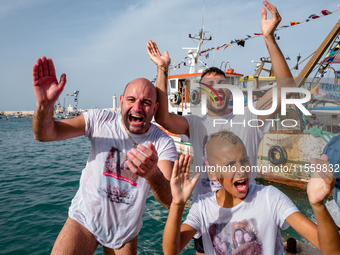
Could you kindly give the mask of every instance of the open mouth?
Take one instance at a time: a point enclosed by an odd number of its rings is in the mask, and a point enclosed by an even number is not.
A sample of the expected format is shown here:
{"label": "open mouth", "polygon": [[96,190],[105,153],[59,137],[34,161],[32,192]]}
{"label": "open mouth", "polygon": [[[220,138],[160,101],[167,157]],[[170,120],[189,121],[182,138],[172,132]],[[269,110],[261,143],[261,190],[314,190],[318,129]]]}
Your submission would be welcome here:
{"label": "open mouth", "polygon": [[246,179],[241,179],[243,180],[239,180],[235,182],[234,181],[234,185],[239,192],[245,192],[247,188],[247,183]]}
{"label": "open mouth", "polygon": [[132,114],[131,115],[130,113],[129,118],[130,123],[131,123],[135,125],[139,125],[143,123],[144,121],[144,117],[140,115]]}
{"label": "open mouth", "polygon": [[[216,96],[214,96],[214,100],[215,99],[217,105],[221,105],[221,103],[222,102],[223,105],[224,101],[224,93],[218,93],[219,99],[216,94]],[[219,101],[221,100],[221,102]]]}

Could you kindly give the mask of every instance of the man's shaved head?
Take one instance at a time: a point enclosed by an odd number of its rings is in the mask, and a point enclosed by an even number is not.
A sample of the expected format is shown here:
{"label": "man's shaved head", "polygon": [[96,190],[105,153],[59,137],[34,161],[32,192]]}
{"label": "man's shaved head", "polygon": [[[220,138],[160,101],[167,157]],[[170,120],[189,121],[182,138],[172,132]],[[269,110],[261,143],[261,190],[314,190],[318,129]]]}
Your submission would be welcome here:
{"label": "man's shaved head", "polygon": [[156,103],[157,101],[157,93],[156,88],[148,79],[144,78],[138,78],[130,82],[126,85],[124,89],[123,96],[124,96],[126,91],[130,84],[136,84],[134,83],[140,84],[144,84],[150,88],[155,91],[156,99]]}
{"label": "man's shaved head", "polygon": [[157,98],[157,92],[155,86],[148,80],[144,78],[139,78],[132,81],[125,87],[124,94],[120,96],[122,119],[124,125],[130,132],[134,133],[139,134],[147,132],[150,127],[152,119],[158,107]]}

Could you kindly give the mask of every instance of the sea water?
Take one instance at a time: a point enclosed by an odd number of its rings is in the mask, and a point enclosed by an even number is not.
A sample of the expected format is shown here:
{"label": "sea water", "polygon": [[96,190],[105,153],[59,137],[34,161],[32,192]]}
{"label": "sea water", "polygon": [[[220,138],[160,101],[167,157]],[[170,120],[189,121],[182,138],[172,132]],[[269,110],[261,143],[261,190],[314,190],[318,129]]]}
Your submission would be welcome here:
{"label": "sea water", "polygon": [[[32,118],[11,118],[7,120],[0,119],[0,254],[50,254],[53,244],[67,217],[68,207],[78,188],[81,172],[86,163],[90,148],[90,141],[84,137],[80,137],[67,140],[48,143],[42,143],[35,140],[32,131]],[[168,212],[154,198],[149,191],[143,217],[143,226],[138,236],[138,254],[162,254],[162,235]],[[306,191],[264,181],[258,180],[263,185],[275,185],[291,198],[298,207],[306,216],[315,221],[314,215],[307,198]],[[282,232],[283,238],[293,237],[305,242],[295,231],[290,228]],[[190,242],[181,254],[193,254],[193,242]],[[336,205],[331,201],[327,201],[327,205],[336,216]],[[102,254],[102,248],[99,246],[95,254]],[[190,205],[186,205],[184,218],[188,212]]]}

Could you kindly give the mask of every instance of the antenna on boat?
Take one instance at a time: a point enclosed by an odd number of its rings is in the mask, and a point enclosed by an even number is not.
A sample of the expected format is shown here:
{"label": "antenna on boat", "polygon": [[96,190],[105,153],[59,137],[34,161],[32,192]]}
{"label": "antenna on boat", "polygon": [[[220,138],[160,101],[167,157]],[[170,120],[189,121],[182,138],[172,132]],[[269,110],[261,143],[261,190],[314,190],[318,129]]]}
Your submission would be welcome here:
{"label": "antenna on boat", "polygon": [[203,2],[203,7],[202,20],[202,29],[204,29],[204,0]]}
{"label": "antenna on boat", "polygon": [[[183,47],[183,49],[187,49],[188,51],[188,57],[190,57],[190,59],[188,62],[190,66],[189,74],[190,73],[197,73],[197,65],[198,61],[202,63],[205,67],[206,66],[203,62],[198,59],[201,53],[200,51],[201,47],[201,46],[205,40],[212,40],[211,34],[209,37],[205,37],[204,24],[204,0],[203,2],[203,10],[202,23],[202,27],[200,31],[198,36],[189,34],[189,38],[193,39],[194,40],[199,40],[197,47]],[[195,53],[194,51],[195,49]]]}

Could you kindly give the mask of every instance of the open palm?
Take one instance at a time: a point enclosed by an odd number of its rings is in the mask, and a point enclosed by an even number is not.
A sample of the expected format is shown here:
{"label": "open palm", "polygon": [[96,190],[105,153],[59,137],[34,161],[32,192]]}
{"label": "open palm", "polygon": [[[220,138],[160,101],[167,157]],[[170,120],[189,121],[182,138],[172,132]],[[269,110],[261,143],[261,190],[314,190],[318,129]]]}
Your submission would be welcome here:
{"label": "open palm", "polygon": [[147,51],[150,58],[158,67],[165,67],[166,69],[169,67],[171,60],[167,51],[165,51],[163,56],[161,55],[159,51],[156,43],[151,41],[148,41],[147,44]]}
{"label": "open palm", "polygon": [[43,58],[37,60],[37,64],[33,65],[33,87],[36,98],[38,103],[43,105],[50,104],[54,104],[59,97],[66,83],[66,76],[64,73],[61,78],[59,83],[56,77],[54,65],[52,59],[46,59],[46,57],[41,57]]}
{"label": "open palm", "polygon": [[277,10],[277,8],[265,0],[263,2],[267,9],[271,12],[272,16],[272,18],[271,19],[267,19],[267,10],[264,8],[262,8],[261,13],[262,16],[261,29],[264,36],[273,35],[274,35],[275,30],[282,19],[280,15]]}
{"label": "open palm", "polygon": [[[335,183],[334,175],[331,168],[329,166],[326,155],[322,155],[319,159],[311,159],[311,163],[315,165],[315,170],[320,169],[322,170],[318,171],[315,171],[311,177],[308,183],[307,188],[307,192],[309,200],[312,205],[322,203],[324,199],[328,196],[334,187]],[[327,168],[322,166],[324,166],[327,165]]]}
{"label": "open palm", "polygon": [[200,173],[196,174],[192,180],[190,180],[190,156],[188,153],[184,156],[182,154],[178,162],[176,159],[170,183],[171,187],[171,190],[173,198],[173,203],[180,204],[185,204],[190,197],[198,179]]}

